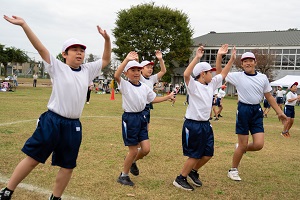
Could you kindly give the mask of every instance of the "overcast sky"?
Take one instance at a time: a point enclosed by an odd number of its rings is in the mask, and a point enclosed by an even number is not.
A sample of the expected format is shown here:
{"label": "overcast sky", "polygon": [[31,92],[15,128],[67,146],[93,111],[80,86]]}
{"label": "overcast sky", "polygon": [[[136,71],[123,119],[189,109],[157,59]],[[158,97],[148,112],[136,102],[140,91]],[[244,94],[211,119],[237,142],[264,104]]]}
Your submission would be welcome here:
{"label": "overcast sky", "polygon": [[[115,26],[115,21],[117,17],[117,12],[123,9],[128,9],[133,6],[143,3],[154,2],[158,6],[167,6],[172,9],[180,10],[188,15],[191,27],[195,30],[193,37],[197,37],[209,33],[210,31],[223,32],[245,32],[262,31],[285,30],[289,28],[296,28],[300,29],[300,0],[294,0],[283,1],[279,0],[253,0],[249,1],[239,0],[165,0],[154,1],[142,0],[52,0],[46,1],[42,0],[0,0],[0,14],[10,16],[15,15],[24,18],[29,25],[50,52],[51,54],[56,55],[61,52],[62,45],[65,40],[69,38],[74,37],[84,42],[87,45],[86,54],[102,55],[104,45],[102,36],[97,32],[96,25],[99,25],[111,35],[112,42],[114,39],[110,32]],[[40,60],[39,56],[28,40],[20,27],[11,24],[2,18],[0,20],[0,43],[8,47],[15,47],[26,51],[30,57]]]}

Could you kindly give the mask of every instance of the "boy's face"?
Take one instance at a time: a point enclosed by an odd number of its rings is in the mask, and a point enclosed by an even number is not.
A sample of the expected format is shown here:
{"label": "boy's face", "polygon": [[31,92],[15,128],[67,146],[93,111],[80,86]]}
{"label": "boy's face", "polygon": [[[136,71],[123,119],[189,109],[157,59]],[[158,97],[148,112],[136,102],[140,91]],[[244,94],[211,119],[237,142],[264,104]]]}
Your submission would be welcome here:
{"label": "boy's face", "polygon": [[62,55],[66,60],[66,64],[73,68],[77,68],[83,63],[85,55],[85,51],[81,46],[77,45],[76,46],[72,46],[69,48],[68,48],[67,52],[63,52]]}
{"label": "boy's face", "polygon": [[257,63],[254,59],[248,58],[245,59],[241,62],[242,66],[242,67],[246,73],[251,74],[255,74],[255,68]]}
{"label": "boy's face", "polygon": [[293,92],[296,92],[297,91],[297,87],[298,86],[294,85],[289,89]]}
{"label": "boy's face", "polygon": [[135,84],[139,84],[137,83],[139,82],[142,69],[142,68],[137,67],[133,67],[129,69],[128,68],[127,72],[125,72],[126,77],[133,83]]}
{"label": "boy's face", "polygon": [[213,75],[212,76],[212,71],[204,71],[206,72],[201,72],[201,75],[198,80],[200,82],[199,80],[201,79],[204,80],[205,83],[210,83],[212,79]]}
{"label": "boy's face", "polygon": [[148,78],[152,75],[153,71],[153,65],[147,65],[142,68],[142,73],[144,77]]}

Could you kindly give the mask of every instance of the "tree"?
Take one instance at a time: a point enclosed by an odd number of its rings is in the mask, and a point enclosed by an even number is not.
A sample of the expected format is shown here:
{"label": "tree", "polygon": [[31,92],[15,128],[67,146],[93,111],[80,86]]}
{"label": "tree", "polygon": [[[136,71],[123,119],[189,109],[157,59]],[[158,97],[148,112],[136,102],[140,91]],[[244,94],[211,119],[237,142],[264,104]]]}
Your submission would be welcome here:
{"label": "tree", "polygon": [[167,67],[174,67],[174,64],[170,61],[174,61],[180,65],[189,59],[191,52],[193,30],[190,28],[188,15],[178,10],[173,10],[164,6],[161,7],[155,6],[153,2],[134,6],[127,10],[122,10],[117,13],[116,28],[112,31],[114,36],[116,39],[114,43],[117,47],[112,50],[115,54],[118,60],[122,61],[130,51],[138,51],[140,61],[147,60],[155,61],[156,65],[158,61],[155,58],[155,50],[161,50],[164,55],[164,60]]}
{"label": "tree", "polygon": [[[273,81],[275,76],[276,76],[276,72],[274,70],[274,66],[275,56],[268,51],[268,49],[255,49],[251,52],[255,54],[255,56],[257,63],[256,69],[261,73],[265,74],[268,77],[269,81]],[[235,65],[238,69],[242,69],[241,64],[241,56],[237,56],[235,63]]]}
{"label": "tree", "polygon": [[2,63],[4,67],[4,75],[6,78],[7,74],[7,69],[8,63],[14,63],[12,62],[22,63],[29,62],[30,60],[30,59],[26,53],[20,49],[14,48],[16,47],[11,47],[5,48],[5,45],[1,45],[0,43],[0,63]]}
{"label": "tree", "polygon": [[62,54],[63,53],[60,53],[55,57],[62,62],[65,62],[63,57]]}

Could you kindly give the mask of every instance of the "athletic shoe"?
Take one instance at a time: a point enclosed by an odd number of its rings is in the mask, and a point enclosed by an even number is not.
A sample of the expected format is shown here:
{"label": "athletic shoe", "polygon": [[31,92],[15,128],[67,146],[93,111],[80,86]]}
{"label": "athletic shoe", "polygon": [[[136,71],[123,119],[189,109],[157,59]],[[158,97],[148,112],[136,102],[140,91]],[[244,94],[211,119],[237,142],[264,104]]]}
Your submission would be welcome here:
{"label": "athletic shoe", "polygon": [[220,119],[216,117],[214,120],[214,121],[218,121]]}
{"label": "athletic shoe", "polygon": [[202,183],[199,178],[199,174],[195,171],[191,171],[188,175],[188,177],[195,186],[200,187],[202,186]]}
{"label": "athletic shoe", "polygon": [[180,178],[178,175],[175,180],[174,179],[173,184],[174,186],[185,190],[192,191],[195,189],[188,183],[186,178]]}
{"label": "athletic shoe", "polygon": [[241,181],[241,177],[240,179],[238,171],[237,169],[233,170],[229,170],[228,173],[228,177],[233,180],[236,181]]}
{"label": "athletic shoe", "polygon": [[224,117],[222,115],[218,114],[218,117]]}
{"label": "athletic shoe", "polygon": [[12,195],[13,191],[10,191],[5,188],[2,188],[0,191],[0,200],[10,200]]}
{"label": "athletic shoe", "polygon": [[130,168],[130,172],[135,176],[138,176],[139,174],[139,170],[136,164],[136,162],[132,163],[132,164]]}
{"label": "athletic shoe", "polygon": [[209,120],[212,120],[212,117],[210,117]]}
{"label": "athletic shoe", "polygon": [[120,176],[123,174],[119,174],[121,175],[119,176],[117,182],[123,185],[134,186],[134,183],[131,181],[129,176],[122,176],[124,177]]}

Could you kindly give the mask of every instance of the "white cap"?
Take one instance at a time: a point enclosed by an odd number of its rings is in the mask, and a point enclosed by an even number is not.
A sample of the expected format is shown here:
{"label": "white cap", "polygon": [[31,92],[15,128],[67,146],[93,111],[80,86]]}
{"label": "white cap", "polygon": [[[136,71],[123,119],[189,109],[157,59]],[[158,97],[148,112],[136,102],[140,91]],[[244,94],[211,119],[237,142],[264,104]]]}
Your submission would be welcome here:
{"label": "white cap", "polygon": [[141,62],[142,67],[146,66],[147,65],[154,65],[154,62],[151,62],[146,60]]}
{"label": "white cap", "polygon": [[134,60],[130,61],[129,61],[125,67],[124,70],[125,72],[129,71],[127,70],[133,67],[143,68],[143,66],[138,62]]}
{"label": "white cap", "polygon": [[242,61],[248,58],[255,60],[256,60],[255,55],[251,52],[245,52],[243,55],[242,53],[241,60]]}
{"label": "white cap", "polygon": [[86,47],[80,40],[73,38],[69,38],[71,39],[66,40],[63,45],[62,52],[65,52],[67,48],[71,47],[72,46],[78,45],[83,47],[83,49],[86,49]]}
{"label": "white cap", "polygon": [[201,73],[207,71],[216,71],[216,68],[212,68],[210,64],[206,62],[199,62],[201,63],[197,63],[193,70],[193,73],[195,77],[199,75]]}

